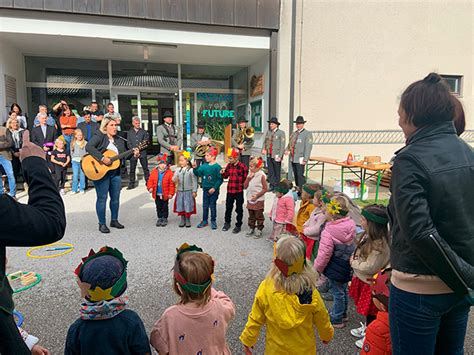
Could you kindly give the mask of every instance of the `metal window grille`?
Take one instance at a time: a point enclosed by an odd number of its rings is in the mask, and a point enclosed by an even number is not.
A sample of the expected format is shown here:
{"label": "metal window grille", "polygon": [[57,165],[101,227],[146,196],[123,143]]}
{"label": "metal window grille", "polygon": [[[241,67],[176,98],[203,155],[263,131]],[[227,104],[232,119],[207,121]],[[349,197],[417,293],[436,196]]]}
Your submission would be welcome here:
{"label": "metal window grille", "polygon": [[[398,130],[322,130],[318,131],[312,131],[313,135],[313,145],[332,145],[355,144],[405,144],[405,138],[402,131]],[[474,143],[474,130],[466,130],[460,137],[469,143]]]}

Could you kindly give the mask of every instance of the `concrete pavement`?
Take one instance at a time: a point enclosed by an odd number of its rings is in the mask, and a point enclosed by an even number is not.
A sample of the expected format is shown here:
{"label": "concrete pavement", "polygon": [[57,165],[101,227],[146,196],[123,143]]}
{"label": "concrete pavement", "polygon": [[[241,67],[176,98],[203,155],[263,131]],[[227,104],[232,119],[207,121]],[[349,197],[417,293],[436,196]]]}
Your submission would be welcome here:
{"label": "concrete pavement", "polygon": [[[123,230],[112,229],[112,233],[106,235],[99,233],[95,209],[95,190],[90,190],[84,195],[65,195],[64,200],[66,205],[68,226],[63,241],[74,244],[74,251],[64,256],[51,259],[31,259],[26,256],[26,248],[8,248],[9,263],[7,273],[19,270],[39,272],[43,277],[42,282],[31,289],[14,295],[16,307],[25,317],[24,329],[40,338],[42,345],[50,349],[53,355],[62,353],[68,328],[78,317],[81,299],[73,274],[74,269],[91,248],[97,249],[103,245],[107,245],[119,248],[129,262],[128,284],[129,306],[140,315],[148,332],[167,307],[177,302],[177,297],[172,290],[171,282],[172,278],[171,272],[177,247],[184,242],[196,244],[212,255],[216,262],[216,288],[226,292],[236,304],[237,314],[228,331],[228,343],[233,353],[241,353],[242,347],[238,339],[248,316],[256,289],[268,270],[273,252],[271,243],[244,237],[248,228],[245,224],[242,232],[237,235],[221,231],[225,205],[225,183],[221,188],[218,204],[218,230],[195,228],[201,214],[199,195],[198,215],[192,218],[193,228],[178,228],[179,218],[170,211],[169,225],[165,228],[155,227],[156,217],[154,202],[140,180],[140,187],[130,191],[122,189],[119,221],[127,227]],[[358,326],[362,318],[356,314],[351,300],[349,314],[351,319],[347,328],[336,331],[335,339],[327,347],[318,342],[318,354],[356,354],[355,339],[349,333],[350,329]],[[466,353],[474,353],[473,321],[471,316],[466,345]],[[255,350],[255,354],[262,354],[264,349],[263,330]],[[269,193],[266,197],[266,213],[270,208],[273,195]],[[267,217],[264,235],[270,234],[271,224]],[[22,198],[20,202],[26,202],[26,198]],[[244,222],[248,218],[245,211]]]}

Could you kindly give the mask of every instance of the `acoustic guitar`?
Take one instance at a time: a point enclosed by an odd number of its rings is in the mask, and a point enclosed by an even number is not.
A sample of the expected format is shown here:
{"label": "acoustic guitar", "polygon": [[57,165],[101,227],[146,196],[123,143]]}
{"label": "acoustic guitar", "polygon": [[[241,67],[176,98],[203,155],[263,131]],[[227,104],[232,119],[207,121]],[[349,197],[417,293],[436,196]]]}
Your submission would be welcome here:
{"label": "acoustic guitar", "polygon": [[[106,174],[109,171],[117,169],[120,167],[120,163],[122,159],[129,156],[134,151],[132,149],[125,152],[118,154],[111,150],[106,150],[103,154],[104,156],[109,158],[112,162],[110,165],[107,165],[93,157],[92,155],[88,154],[84,155],[81,161],[81,167],[88,179],[95,181],[102,179]],[[146,141],[142,141],[136,146],[140,151],[147,148],[150,142]]]}

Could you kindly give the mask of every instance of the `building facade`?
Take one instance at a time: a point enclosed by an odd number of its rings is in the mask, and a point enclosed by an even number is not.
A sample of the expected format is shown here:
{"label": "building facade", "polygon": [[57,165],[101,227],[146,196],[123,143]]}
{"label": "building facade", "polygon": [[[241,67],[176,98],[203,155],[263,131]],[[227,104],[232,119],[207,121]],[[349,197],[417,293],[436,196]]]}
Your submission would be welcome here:
{"label": "building facade", "polygon": [[[52,105],[64,98],[78,113],[94,99],[102,106],[111,101],[124,118],[123,129],[130,128],[132,115],[141,117],[143,126],[156,139],[156,127],[165,111],[172,111],[187,137],[193,131],[198,121],[205,121],[214,139],[222,140],[224,126],[244,115],[256,129],[256,148],[261,147],[269,116],[277,115],[285,132],[292,131],[292,120],[300,114],[306,117],[308,130],[319,131],[312,154],[344,159],[349,151],[356,155],[381,155],[385,161],[403,144],[397,123],[398,99],[406,86],[433,70],[447,77],[465,107],[468,129],[473,127],[470,117],[473,107],[473,6],[471,1],[402,2],[278,0],[29,0],[0,0],[0,120],[5,122],[11,102],[17,102],[32,120],[39,104]],[[393,130],[392,138],[376,138]],[[378,144],[359,144],[360,139]]]}

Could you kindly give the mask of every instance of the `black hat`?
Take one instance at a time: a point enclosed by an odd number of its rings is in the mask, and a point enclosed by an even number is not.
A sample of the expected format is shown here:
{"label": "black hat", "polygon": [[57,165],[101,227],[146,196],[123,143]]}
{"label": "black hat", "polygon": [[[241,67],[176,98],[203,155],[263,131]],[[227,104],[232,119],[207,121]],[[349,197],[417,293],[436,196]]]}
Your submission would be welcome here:
{"label": "black hat", "polygon": [[205,123],[201,121],[200,120],[197,124],[197,128],[205,128]]}
{"label": "black hat", "polygon": [[174,118],[174,115],[169,111],[165,111],[163,115],[161,116],[164,118],[169,117]]}
{"label": "black hat", "polygon": [[267,122],[270,123],[274,123],[278,125],[279,127],[280,123],[279,121],[278,123],[278,118],[276,117],[271,117],[269,121]]}
{"label": "black hat", "polygon": [[295,119],[294,123],[299,123],[299,124],[303,123],[307,123],[306,122],[303,117],[304,116],[297,116],[296,121]]}
{"label": "black hat", "polygon": [[248,120],[244,117],[243,116],[241,117],[237,120],[237,123],[246,122],[248,122]]}

